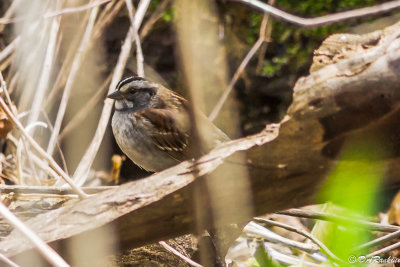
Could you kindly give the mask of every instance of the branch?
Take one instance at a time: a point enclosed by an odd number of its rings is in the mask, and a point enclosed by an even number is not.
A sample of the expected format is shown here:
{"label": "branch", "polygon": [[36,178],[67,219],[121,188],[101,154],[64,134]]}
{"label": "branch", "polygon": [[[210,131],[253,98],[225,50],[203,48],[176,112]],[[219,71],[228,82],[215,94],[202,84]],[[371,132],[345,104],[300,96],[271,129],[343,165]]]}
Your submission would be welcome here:
{"label": "branch", "polygon": [[1,201],[0,204],[0,213],[4,218],[24,235],[40,252],[47,260],[55,266],[66,267],[70,266],[57,254],[57,253],[37,236],[33,231],[26,227],[22,221],[21,221],[7,209]]}
{"label": "branch", "polygon": [[291,209],[288,210],[277,212],[279,214],[298,217],[321,220],[330,221],[335,223],[340,224],[348,225],[349,223],[353,226],[368,229],[372,231],[391,232],[396,232],[400,230],[400,226],[388,225],[384,225],[359,219],[342,216],[338,215],[312,211],[308,211],[299,209]]}
{"label": "branch", "polygon": [[291,23],[299,27],[306,28],[316,28],[344,22],[348,20],[353,19],[364,17],[369,17],[379,15],[386,12],[393,11],[400,8],[400,0],[392,1],[369,7],[327,15],[314,18],[305,18],[293,15],[258,0],[229,0],[232,1],[242,3],[249,6],[253,7],[259,10],[269,14],[279,20]]}
{"label": "branch", "polygon": [[[86,11],[86,10],[94,8],[107,3],[111,1],[112,0],[100,0],[100,1],[77,7],[66,8],[62,10],[54,12],[51,12],[42,16],[47,19],[62,15]],[[19,22],[26,20],[23,18],[14,18],[10,19],[6,18],[0,18],[0,24],[7,24]],[[42,17],[38,17],[38,19],[42,18]]]}
{"label": "branch", "polygon": [[326,253],[330,258],[337,262],[343,263],[343,261],[337,257],[334,253],[330,251],[328,247],[327,247],[319,240],[310,233],[306,232],[305,230],[290,226],[290,225],[285,224],[271,220],[262,218],[255,218],[255,220],[269,225],[278,227],[286,229],[286,230],[294,232],[299,234],[309,239],[320,247],[322,251]]}
{"label": "branch", "polygon": [[89,47],[89,41],[91,37],[95,21],[96,20],[99,8],[97,5],[91,12],[82,38],[80,44],[73,61],[67,80],[59,107],[54,125],[54,128],[49,141],[47,149],[47,153],[51,155],[53,154],[55,146],[56,146],[62,124],[66,110],[69,99],[75,79],[80,69]]}
{"label": "branch", "polygon": [[225,90],[215,106],[208,117],[212,122],[217,118],[219,113],[237,81],[239,79],[240,75],[246,67],[252,58],[261,46],[265,41],[265,35],[269,20],[269,16],[264,16],[261,23],[260,28],[260,34],[258,39],[246,55],[237,69],[234,74],[228,86]]}

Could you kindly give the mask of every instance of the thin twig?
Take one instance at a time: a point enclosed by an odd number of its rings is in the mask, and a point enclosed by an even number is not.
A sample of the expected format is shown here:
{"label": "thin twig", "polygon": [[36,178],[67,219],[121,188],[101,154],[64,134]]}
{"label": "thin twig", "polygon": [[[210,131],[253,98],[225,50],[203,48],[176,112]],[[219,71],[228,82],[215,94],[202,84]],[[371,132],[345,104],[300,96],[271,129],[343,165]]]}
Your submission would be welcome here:
{"label": "thin twig", "polygon": [[[57,139],[56,145],[58,152],[60,156],[61,161],[65,172],[69,175],[68,169],[65,157],[60,145],[60,141],[58,140]],[[47,124],[50,131],[53,132],[54,128],[52,124],[51,123],[50,119],[48,115],[44,109],[41,110],[42,115],[44,118]]]}
{"label": "thin twig", "polygon": [[11,65],[12,61],[12,57],[10,57],[6,58],[3,62],[0,62],[0,71],[4,71],[6,69]]}
{"label": "thin twig", "polygon": [[0,55],[0,62],[4,61],[7,57],[13,53],[16,47],[19,43],[21,38],[21,36],[17,36],[14,40],[3,49],[1,50]]}
{"label": "thin twig", "polygon": [[384,254],[395,249],[400,247],[400,242],[398,242],[396,243],[381,249],[373,252],[367,255],[366,254],[366,258],[370,258],[375,256]]}
{"label": "thin twig", "polygon": [[4,255],[0,253],[0,261],[2,261],[10,266],[15,267],[19,267],[21,266],[17,264],[6,257]]}
{"label": "thin twig", "polygon": [[[272,31],[272,24],[270,23],[269,22],[265,30],[264,37],[264,43],[261,45],[259,54],[258,55],[256,70],[257,75],[258,74],[261,74],[263,69],[264,63],[265,54],[266,54],[268,46],[268,42],[270,39]],[[275,4],[275,0],[269,0],[268,3],[268,4],[272,6]],[[267,18],[268,20],[270,19],[270,15],[268,14],[263,14],[268,17]]]}
{"label": "thin twig", "polygon": [[371,222],[359,219],[342,216],[337,215],[318,212],[313,211],[309,211],[298,209],[290,209],[284,211],[276,212],[279,214],[291,216],[307,218],[321,220],[330,221],[339,224],[344,225],[348,225],[350,224],[355,227],[365,228],[373,231],[388,232],[395,232],[400,230],[400,226],[388,225],[382,225],[378,223]]}
{"label": "thin twig", "polygon": [[[21,152],[21,146],[22,146],[25,152],[28,163],[29,164],[32,171],[35,179],[38,184],[40,184],[40,181],[38,176],[36,170],[29,152],[28,147],[26,143],[23,139],[18,142],[17,149],[17,159],[18,161],[17,168],[19,176],[19,179],[22,184],[23,180],[22,172],[21,159],[22,161]],[[1,71],[0,72],[0,81],[1,85],[0,87],[2,91],[6,97],[8,104],[9,102],[10,109],[14,115],[14,116],[18,116],[18,113],[15,107],[12,103],[9,93],[7,89],[7,86]],[[28,125],[25,129],[29,132],[30,125]],[[32,123],[30,127],[34,127]]]}
{"label": "thin twig", "polygon": [[[76,53],[76,47],[78,47],[78,41],[80,41],[76,38],[70,42],[69,49],[61,67],[51,89],[49,94],[46,99],[43,107],[51,110],[51,105],[57,102],[55,99],[58,95],[59,91],[64,88],[68,77],[69,76],[64,74],[69,72],[74,58]],[[81,23],[83,24],[87,21],[90,16],[90,12],[82,19]],[[75,34],[77,36],[81,36],[80,27]],[[89,45],[92,43],[91,41]]]}
{"label": "thin twig", "polygon": [[111,1],[112,0],[101,0],[93,3],[89,3],[89,4],[77,7],[67,8],[64,9],[56,12],[53,12],[44,16],[45,18],[49,18],[62,15],[74,13],[81,12],[85,11],[89,9],[96,8]]}
{"label": "thin twig", "polygon": [[[42,200],[45,198],[47,198],[59,201],[64,201],[74,199],[79,199],[79,198],[75,193],[62,195],[58,194],[46,194],[36,193],[38,194],[30,193],[27,194],[23,193],[19,193],[13,196],[14,200]],[[47,208],[43,208],[43,211],[47,211],[49,209]],[[56,205],[55,209],[58,208]]]}
{"label": "thin twig", "polygon": [[[311,235],[313,235],[319,231],[318,229],[321,228],[321,224],[322,225],[326,222],[321,221],[317,221],[313,226],[310,232]],[[319,209],[320,212],[325,212],[330,204],[328,203],[324,203]],[[301,257],[301,261],[299,265],[302,266],[303,266],[305,261],[306,261],[306,253],[302,253]],[[299,221],[301,221],[297,218],[291,218]],[[307,240],[307,243],[312,242],[309,240]]]}
{"label": "thin twig", "polygon": [[162,2],[158,3],[155,9],[151,15],[146,21],[141,30],[139,35],[141,40],[143,40],[145,36],[149,33],[152,27],[165,13],[171,1],[172,0],[163,0]]}
{"label": "thin twig", "polygon": [[[81,160],[74,174],[73,178],[78,184],[82,184],[86,178],[89,172],[91,166],[97,153],[104,135],[110,117],[113,104],[114,103],[112,99],[106,99],[100,118],[99,123],[92,141]],[[116,67],[115,66],[114,72],[108,92],[110,93],[115,90],[116,85],[122,77],[123,72],[128,58],[130,54],[131,49],[134,38],[134,30],[132,26],[131,26],[127,34],[123,44],[121,50]],[[150,3],[150,0],[140,0],[139,6],[135,15],[135,24],[139,28],[143,19],[145,13]]]}
{"label": "thin twig", "polygon": [[16,151],[16,161],[17,179],[17,184],[22,185],[26,184],[24,183],[22,167],[22,141],[23,140],[19,139]]}
{"label": "thin twig", "polygon": [[305,243],[292,240],[288,238],[282,236],[255,222],[251,221],[243,228],[243,232],[247,234],[247,235],[259,237],[274,243],[278,243],[304,251],[313,253],[321,250],[316,244],[312,243]]}
{"label": "thin twig", "polygon": [[68,76],[66,86],[65,86],[62,98],[57,115],[54,125],[54,128],[49,141],[47,149],[47,154],[52,155],[53,154],[60,130],[65,113],[68,102],[72,88],[74,82],[87,51],[88,47],[88,42],[92,33],[94,25],[98,12],[99,6],[92,9],[86,28],[79,47],[77,51]]}
{"label": "thin twig", "polygon": [[268,16],[265,15],[261,23],[260,28],[260,34],[258,40],[254,44],[245,57],[237,69],[227,88],[225,90],[215,106],[209,116],[209,120],[213,121],[217,118],[219,113],[237,81],[239,79],[240,75],[246,67],[249,62],[261,46],[265,41],[265,36],[266,28],[268,24]]}
{"label": "thin twig", "polygon": [[[42,67],[41,73],[35,92],[34,99],[32,100],[32,104],[31,113],[28,119],[28,124],[34,122],[38,120],[43,100],[47,91],[55,55],[55,48],[56,48],[58,32],[60,24],[60,17],[56,17],[51,23],[50,26],[50,30],[48,43],[44,60]],[[58,10],[61,6],[62,2],[59,0],[56,1],[55,8]],[[34,130],[30,133],[34,136]],[[45,28],[41,30],[46,30]]]}
{"label": "thin twig", "polygon": [[65,262],[56,252],[41,239],[31,230],[19,219],[11,212],[8,209],[1,201],[0,204],[0,213],[5,219],[25,236],[39,251],[48,261],[50,263],[55,266],[59,266],[66,267],[70,265]]}
{"label": "thin twig", "polygon": [[[10,18],[13,14],[14,13],[17,6],[21,1],[22,0],[15,0],[14,2],[13,0],[11,4],[4,15],[1,19],[10,19]],[[2,24],[0,26],[0,32],[3,32],[6,25]]]}
{"label": "thin twig", "polygon": [[384,243],[394,239],[400,236],[400,230],[399,229],[398,231],[388,234],[373,240],[363,244],[351,250],[354,251],[358,251],[374,247],[378,246]]}
{"label": "thin twig", "polygon": [[254,220],[274,226],[276,226],[299,234],[306,237],[312,241],[320,247],[322,251],[326,253],[328,257],[332,259],[337,262],[343,263],[344,262],[328,249],[321,241],[316,238],[311,234],[302,229],[299,229],[286,224],[285,224],[271,220],[257,217],[254,218]]}
{"label": "thin twig", "polygon": [[[58,187],[38,186],[33,186],[25,185],[27,186],[15,185],[0,185],[0,194],[5,194],[13,192],[17,194],[49,194],[68,195],[75,194],[75,192],[69,188]],[[110,189],[117,187],[118,186],[99,186],[97,187],[82,187],[82,189],[86,192],[90,194],[94,194]]]}
{"label": "thin twig", "polygon": [[[47,98],[44,107],[51,108],[48,106],[54,104],[54,99],[57,95],[59,90],[65,85],[66,81],[66,76],[62,74],[69,72],[68,71],[68,67],[69,68],[73,58],[75,54],[75,49],[70,49],[67,54],[66,58],[63,63],[56,80],[52,88],[48,97]],[[124,1],[118,1],[117,3],[107,16],[103,16],[103,18],[99,18],[96,24],[92,34],[91,39],[89,43],[89,49],[94,44],[95,44],[97,39],[101,37],[102,30],[108,25],[117,14],[120,9],[124,3]],[[75,47],[75,45],[70,45],[71,48]],[[86,21],[88,18],[83,19]]]}
{"label": "thin twig", "polygon": [[7,85],[5,81],[1,71],[0,72],[0,88],[6,97],[7,102],[8,102],[12,112],[13,112],[13,114],[17,116],[17,112],[16,108],[13,104],[11,100],[10,95],[7,89]]}
{"label": "thin twig", "polygon": [[291,252],[286,252],[286,253],[277,250],[265,243],[264,244],[264,248],[265,250],[271,258],[271,259],[280,263],[284,265],[285,266],[298,266],[317,267],[321,267],[321,264],[318,264],[313,261],[307,261],[303,262],[297,257],[287,254]]}
{"label": "thin twig", "polygon": [[132,12],[133,8],[132,3],[130,0],[125,0],[126,6],[127,6],[128,12],[132,27],[133,27],[134,31],[135,40],[137,52],[136,51],[137,65],[137,71],[139,76],[144,77],[145,77],[143,62],[144,62],[144,59],[140,42],[140,40],[138,32],[138,28],[136,24],[135,23],[134,17]]}
{"label": "thin twig", "polygon": [[111,1],[111,2],[103,7],[102,10],[98,11],[100,12],[98,17],[97,21],[102,20],[103,20],[107,13],[108,14],[115,6],[115,4],[120,2],[122,1]]}
{"label": "thin twig", "polygon": [[11,94],[16,86],[17,80],[18,82],[20,72],[18,70],[12,77],[10,80],[8,87],[8,89],[7,87],[9,93]]}
{"label": "thin twig", "polygon": [[95,40],[101,36],[101,33],[108,24],[112,22],[113,18],[117,15],[119,11],[122,7],[124,5],[124,1],[118,1],[111,10],[108,14],[100,17],[97,23],[94,31],[93,38]]}
{"label": "thin twig", "polygon": [[[33,162],[30,151],[29,152],[28,146],[26,142],[25,138],[22,137],[20,140],[23,147],[25,153],[25,157],[26,157],[30,168],[31,168],[34,178],[35,182],[40,185],[41,183],[40,178],[39,180],[38,172],[37,172],[34,164],[33,163]],[[28,132],[30,131],[28,130],[27,130]],[[27,126],[26,129],[28,128]]]}
{"label": "thin twig", "polygon": [[279,20],[291,23],[299,27],[308,28],[316,28],[344,22],[344,21],[357,18],[365,17],[369,17],[392,11],[400,7],[400,0],[392,1],[369,7],[362,8],[318,17],[312,18],[305,18],[293,15],[258,0],[229,0],[232,1],[242,3],[250,6],[269,14]]}
{"label": "thin twig", "polygon": [[[40,158],[33,153],[31,153],[30,156],[35,164],[41,168],[43,170],[47,172],[50,176],[54,177],[54,179],[58,179],[59,177],[59,176],[53,169],[49,167],[49,165]],[[11,135],[11,134],[7,134],[7,139],[11,141],[13,143],[15,147],[18,147],[18,139]],[[22,174],[22,169],[21,172]]]}
{"label": "thin twig", "polygon": [[137,11],[136,11],[134,19],[134,25],[136,25],[137,29],[139,29],[142,23],[144,17],[150,4],[151,0],[141,0],[138,5]]}
{"label": "thin twig", "polygon": [[[112,0],[102,0],[94,3],[89,4],[77,7],[67,8],[60,10],[61,11],[49,12],[49,13],[37,18],[38,20],[41,19],[45,18],[46,19],[68,14],[82,12],[95,7],[98,7],[111,1]],[[7,24],[19,22],[26,20],[23,18],[14,18],[10,19],[4,18],[0,18],[0,24]]]}
{"label": "thin twig", "polygon": [[62,169],[55,161],[52,157],[45,152],[40,146],[26,131],[22,125],[18,120],[13,114],[6,104],[2,97],[0,97],[0,105],[1,107],[7,115],[10,120],[21,132],[25,137],[30,144],[40,155],[41,156],[46,159],[46,160],[55,171],[62,177],[81,198],[85,198],[89,196],[79,188],[74,183]]}
{"label": "thin twig", "polygon": [[178,251],[169,245],[164,241],[159,241],[159,244],[165,248],[168,251],[172,253],[177,256],[190,265],[196,267],[203,267],[203,266],[199,264],[182,254]]}

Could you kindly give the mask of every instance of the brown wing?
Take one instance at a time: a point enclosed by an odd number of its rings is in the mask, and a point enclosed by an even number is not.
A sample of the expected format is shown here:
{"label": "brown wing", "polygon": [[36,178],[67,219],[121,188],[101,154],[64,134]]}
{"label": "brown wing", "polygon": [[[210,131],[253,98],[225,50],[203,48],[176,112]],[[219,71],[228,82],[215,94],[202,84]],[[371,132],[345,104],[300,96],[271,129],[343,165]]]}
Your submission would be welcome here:
{"label": "brown wing", "polygon": [[179,161],[184,160],[184,153],[188,145],[189,136],[187,131],[180,126],[177,121],[179,114],[163,109],[157,109],[149,108],[139,112],[141,115],[148,120],[154,127],[151,133],[154,143],[158,148],[166,152]]}

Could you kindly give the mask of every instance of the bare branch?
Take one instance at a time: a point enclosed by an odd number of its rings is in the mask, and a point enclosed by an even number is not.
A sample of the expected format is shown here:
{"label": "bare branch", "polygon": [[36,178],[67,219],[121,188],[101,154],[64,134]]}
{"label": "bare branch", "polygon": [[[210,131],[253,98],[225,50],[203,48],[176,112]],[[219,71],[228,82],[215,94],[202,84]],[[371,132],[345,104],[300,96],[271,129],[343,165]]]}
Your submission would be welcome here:
{"label": "bare branch", "polygon": [[[265,55],[267,51],[268,45],[268,43],[270,39],[272,31],[272,25],[273,24],[269,23],[266,28],[264,34],[264,38],[265,42],[262,45],[258,54],[257,64],[256,69],[256,73],[258,74],[262,74],[263,69],[264,65]],[[268,3],[269,4],[272,6],[275,4],[275,0],[269,0]],[[264,15],[269,17],[269,14],[264,14]]]}
{"label": "bare branch", "polygon": [[91,12],[86,28],[79,47],[77,51],[68,76],[66,86],[65,86],[62,98],[55,122],[53,131],[48,144],[47,151],[48,154],[52,155],[56,144],[62,123],[67,106],[69,98],[75,78],[78,73],[79,69],[88,49],[89,45],[88,44],[91,37],[94,25],[97,15],[100,6],[96,6]]}
{"label": "bare branch", "polygon": [[[38,120],[43,100],[47,91],[53,64],[56,52],[56,46],[58,34],[60,23],[60,16],[51,22],[50,29],[49,37],[43,64],[42,69],[39,80],[37,86],[35,90],[34,98],[32,101],[31,113],[29,114],[28,123],[34,122]],[[55,5],[55,9],[57,10],[61,7],[62,1],[58,0]],[[34,129],[30,134],[34,135]]]}
{"label": "bare branch", "polygon": [[397,231],[389,234],[388,234],[373,240],[369,242],[363,244],[353,249],[353,251],[359,251],[368,248],[370,248],[378,246],[384,243],[394,239],[400,236],[400,230]]}
{"label": "bare branch", "polygon": [[373,6],[327,15],[314,18],[305,18],[293,15],[258,0],[229,0],[232,1],[242,3],[250,6],[269,14],[277,19],[287,22],[291,23],[299,27],[306,28],[316,28],[330,25],[334,24],[341,23],[347,20],[364,17],[369,17],[392,11],[396,9],[400,8],[400,0],[388,2]]}
{"label": "bare branch", "polygon": [[0,52],[0,62],[2,62],[10,55],[14,52],[15,48],[18,44],[21,38],[22,37],[18,36]]}
{"label": "bare branch", "polygon": [[328,257],[329,257],[334,260],[334,261],[343,263],[343,261],[339,258],[324,245],[321,241],[316,238],[311,234],[302,229],[296,228],[289,225],[278,222],[272,220],[256,217],[253,219],[259,222],[274,226],[280,227],[285,229],[299,234],[309,239],[320,247],[322,251],[326,253]]}
{"label": "bare branch", "polygon": [[31,230],[19,219],[15,215],[10,212],[6,206],[0,201],[0,213],[6,220],[23,234],[39,251],[52,265],[65,267],[70,266],[49,246],[41,239]]}
{"label": "bare branch", "polygon": [[310,243],[305,243],[293,240],[290,239],[277,234],[263,226],[253,221],[251,221],[243,228],[243,232],[251,236],[256,237],[260,237],[271,242],[276,243],[280,243],[285,245],[291,247],[307,252],[311,253],[318,252],[319,248],[316,244]]}
{"label": "bare branch", "polygon": [[147,36],[147,35],[154,24],[157,21],[162,17],[165,12],[171,1],[172,0],[164,0],[157,5],[155,9],[151,15],[146,21],[146,22],[143,26],[140,32],[140,38],[143,40],[144,37]]}
{"label": "bare branch", "polygon": [[137,51],[137,56],[136,54],[137,60],[137,71],[139,76],[144,77],[145,77],[143,62],[144,60],[138,32],[138,28],[136,24],[135,23],[134,17],[132,12],[133,8],[132,3],[130,0],[125,0],[128,11],[129,16],[131,23],[132,26],[134,30],[135,40]]}
{"label": "bare branch", "polygon": [[[66,8],[59,11],[51,12],[37,19],[46,18],[46,19],[58,16],[63,15],[80,12],[82,12],[95,7],[98,7],[111,1],[112,0],[103,0],[77,7],[67,8]],[[22,21],[25,19],[23,18],[14,18],[10,19],[6,18],[0,18],[0,24],[8,24]]]}
{"label": "bare branch", "polygon": [[190,265],[196,267],[203,267],[203,266],[197,263],[189,258],[185,256],[175,249],[169,245],[164,241],[159,241],[159,244],[165,248],[168,251],[172,253],[177,256]]}
{"label": "bare branch", "polygon": [[[26,194],[48,194],[69,195],[73,195],[77,193],[75,192],[69,188],[59,187],[37,186],[31,186],[11,185],[0,185],[0,192],[1,194],[14,192],[15,193]],[[117,187],[115,186],[101,186],[97,187],[82,187],[82,190],[89,194],[94,194],[110,189]]]}
{"label": "bare branch", "polygon": [[10,266],[15,267],[21,267],[6,257],[2,254],[0,252],[0,261],[2,261]]}
{"label": "bare branch", "polygon": [[375,256],[384,254],[395,249],[400,247],[400,242],[398,242],[396,243],[381,249],[373,252],[367,255],[366,254],[366,258],[370,258]]}
{"label": "bare branch", "polygon": [[277,212],[279,214],[291,216],[307,218],[334,222],[338,224],[343,224],[347,225],[350,223],[355,226],[368,229],[375,231],[388,232],[395,232],[400,230],[400,226],[388,225],[382,225],[377,223],[366,221],[359,219],[336,215],[312,211],[308,211],[299,209],[291,209],[283,211]]}
{"label": "bare branch", "polygon": [[265,36],[266,28],[268,24],[269,18],[267,15],[264,15],[260,28],[260,34],[258,40],[254,44],[245,57],[237,69],[227,88],[225,90],[215,106],[209,116],[209,120],[213,121],[217,118],[219,113],[237,81],[239,79],[240,75],[246,67],[249,62],[261,46],[265,41]]}

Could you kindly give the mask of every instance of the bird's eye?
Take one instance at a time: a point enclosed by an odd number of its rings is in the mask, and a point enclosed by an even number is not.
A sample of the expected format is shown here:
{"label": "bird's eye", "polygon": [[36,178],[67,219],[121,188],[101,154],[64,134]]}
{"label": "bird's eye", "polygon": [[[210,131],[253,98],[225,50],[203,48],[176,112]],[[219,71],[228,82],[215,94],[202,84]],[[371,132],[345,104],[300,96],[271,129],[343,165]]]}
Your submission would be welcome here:
{"label": "bird's eye", "polygon": [[129,94],[134,95],[139,91],[137,90],[132,88],[132,89],[129,90]]}

